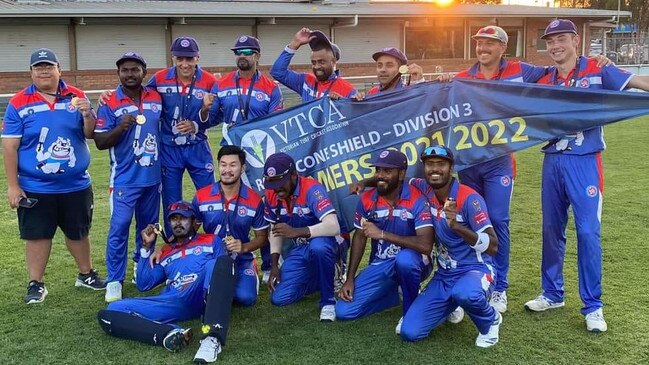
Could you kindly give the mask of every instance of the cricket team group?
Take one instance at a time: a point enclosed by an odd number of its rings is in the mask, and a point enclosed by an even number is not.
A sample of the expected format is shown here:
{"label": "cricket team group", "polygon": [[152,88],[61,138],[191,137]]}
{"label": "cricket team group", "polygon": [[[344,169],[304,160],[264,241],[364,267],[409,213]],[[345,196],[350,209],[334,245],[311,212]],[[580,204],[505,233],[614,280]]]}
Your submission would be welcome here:
{"label": "cricket team group", "polygon": [[[206,132],[209,127],[234,128],[284,108],[279,82],[299,94],[304,102],[319,98],[362,100],[410,86],[402,74],[408,74],[414,83],[425,82],[422,69],[396,48],[385,48],[373,54],[379,84],[362,93],[341,77],[337,65],[342,50],[323,33],[302,27],[270,68],[272,79],[257,70],[262,47],[256,38],[244,35],[236,39],[233,50],[237,70],[218,78],[199,67],[200,47],[193,37],[179,37],[171,43],[172,67],[158,71],[147,80],[147,61],[137,52],[127,52],[115,61],[120,85],[100,96],[95,110],[83,91],[62,81],[58,56],[50,49],[37,49],[30,58],[31,84],[11,98],[5,114],[2,135],[9,205],[17,210],[20,236],[24,241],[29,280],[25,303],[42,303],[48,293],[43,277],[58,226],[79,269],[75,286],[104,291],[107,308],[98,312],[98,323],[108,335],[132,339],[178,351],[191,342],[192,330],[176,323],[201,317],[201,342],[194,363],[214,363],[226,342],[232,306],[253,306],[257,299],[261,274],[274,306],[287,306],[319,291],[320,321],[355,320],[401,304],[403,313],[394,330],[406,341],[419,341],[444,322],[459,323],[466,313],[477,327],[476,347],[495,346],[507,304],[510,239],[510,203],[515,179],[514,156],[505,156],[479,164],[454,174],[454,151],[442,145],[426,147],[419,156],[425,176],[406,177],[407,156],[393,149],[373,151],[374,176],[349,186],[359,197],[351,228],[335,208],[323,184],[297,172],[293,157],[282,152],[267,156],[263,169],[265,191],[259,193],[244,183],[246,151],[223,140],[214,163]],[[569,206],[573,209],[577,234],[579,291],[587,331],[604,332],[608,327],[603,315],[601,231],[603,130],[599,127],[552,139],[543,149],[541,294],[524,305],[529,311],[543,311],[564,306],[563,266]],[[453,77],[614,90],[630,88],[649,90],[649,78],[630,74],[604,59],[578,56],[580,39],[573,21],[557,18],[548,25],[543,35],[553,65],[543,67],[505,59],[508,34],[498,26],[485,26],[473,35],[478,63],[454,76],[442,74],[437,81],[452,82]],[[86,139],[94,139],[97,149],[110,151],[110,219],[106,248],[106,280],[91,265],[89,234],[93,210],[93,192],[88,171],[90,153]],[[294,53],[307,43],[311,49],[311,73],[298,73],[288,68]],[[144,292],[163,285],[159,295],[122,299],[125,279]],[[135,215],[134,278],[127,278],[129,229]],[[182,200],[182,178],[186,170],[197,190],[191,202]],[[369,240],[369,265],[359,269]],[[261,252],[261,271],[257,266],[256,251]],[[221,179],[214,180],[215,166]],[[161,201],[163,222],[159,225]],[[433,275],[424,288],[420,284]]]}

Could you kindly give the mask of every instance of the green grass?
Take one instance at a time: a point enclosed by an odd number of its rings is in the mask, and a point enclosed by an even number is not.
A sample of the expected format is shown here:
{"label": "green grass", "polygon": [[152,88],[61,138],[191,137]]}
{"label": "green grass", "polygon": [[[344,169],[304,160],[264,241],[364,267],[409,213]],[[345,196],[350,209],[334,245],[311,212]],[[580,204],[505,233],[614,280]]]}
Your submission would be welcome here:
{"label": "green grass", "polygon": [[[528,313],[523,310],[523,303],[539,294],[540,240],[540,211],[539,196],[541,156],[536,147],[517,154],[519,172],[512,207],[512,247],[508,312],[504,316],[500,342],[494,349],[484,350],[474,347],[476,329],[468,319],[457,325],[442,325],[425,340],[414,344],[406,343],[394,334],[394,327],[400,316],[400,309],[392,309],[355,322],[318,323],[318,298],[315,294],[296,304],[282,309],[270,305],[268,291],[262,287],[257,305],[249,309],[235,308],[232,317],[228,343],[218,362],[224,364],[356,364],[364,363],[443,364],[637,364],[649,362],[649,292],[647,288],[649,253],[649,163],[646,146],[649,139],[649,117],[612,125],[605,130],[609,148],[604,155],[606,184],[602,235],[604,254],[604,302],[609,331],[599,335],[588,333],[579,310],[581,303],[577,292],[575,234],[570,222],[566,260],[566,307],[545,313]],[[96,312],[104,306],[103,293],[74,288],[76,268],[64,245],[61,234],[57,234],[46,274],[49,295],[43,304],[27,306],[22,301],[27,279],[24,261],[24,246],[18,237],[16,213],[5,202],[0,210],[2,220],[0,249],[3,253],[0,268],[0,363],[76,364],[81,363],[116,364],[154,363],[167,364],[190,363],[198,346],[196,341],[181,354],[171,354],[164,349],[106,336],[96,323]],[[94,157],[91,168],[95,194],[94,226],[91,233],[94,266],[105,274],[103,259],[109,215],[107,200],[107,154],[91,148]],[[125,296],[140,296],[131,284],[125,284]],[[6,181],[3,173],[0,182],[1,191],[6,191]],[[192,194],[187,181],[187,199]]]}

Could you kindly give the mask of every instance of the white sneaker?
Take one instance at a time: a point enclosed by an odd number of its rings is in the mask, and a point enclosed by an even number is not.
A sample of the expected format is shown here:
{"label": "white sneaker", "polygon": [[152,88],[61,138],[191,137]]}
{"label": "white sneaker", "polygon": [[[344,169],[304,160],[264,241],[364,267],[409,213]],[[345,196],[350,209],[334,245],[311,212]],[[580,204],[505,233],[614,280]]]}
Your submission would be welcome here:
{"label": "white sneaker", "polygon": [[499,327],[502,322],[502,315],[496,311],[497,318],[494,321],[490,327],[488,333],[483,335],[479,333],[478,337],[476,339],[476,347],[486,348],[494,346],[498,342],[499,338]]}
{"label": "white sneaker", "polygon": [[463,308],[458,306],[456,309],[447,316],[447,321],[453,324],[457,324],[461,322],[463,320],[465,313]]}
{"label": "white sneaker", "polygon": [[494,291],[491,296],[489,303],[492,307],[500,313],[505,313],[507,310],[507,296],[505,291],[502,292]]}
{"label": "white sneaker", "polygon": [[549,309],[559,308],[565,306],[565,302],[555,302],[546,297],[540,294],[538,297],[525,303],[525,309],[531,311],[538,312],[545,311]]}
{"label": "white sneaker", "polygon": [[395,333],[398,335],[401,335],[401,331],[403,319],[403,317],[401,317],[398,322],[395,329]]}
{"label": "white sneaker", "polygon": [[263,272],[262,279],[262,283],[265,285],[267,285],[269,280],[270,274],[270,270],[264,270]]}
{"label": "white sneaker", "polygon": [[598,333],[607,331],[607,324],[604,318],[602,308],[600,308],[588,314],[585,317],[586,322],[587,330],[591,332]]}
{"label": "white sneaker", "polygon": [[320,321],[323,322],[331,322],[335,321],[336,318],[335,305],[326,305],[322,307],[320,315]]}
{"label": "white sneaker", "polygon": [[137,278],[137,262],[134,262],[133,270],[133,274],[131,282],[134,284],[138,283],[137,282],[136,280]]}
{"label": "white sneaker", "polygon": [[113,281],[108,283],[107,283],[105,296],[105,300],[108,304],[109,303],[123,299],[122,298],[122,284],[118,281]]}
{"label": "white sneaker", "polygon": [[193,360],[194,363],[198,363],[202,364],[216,362],[218,354],[222,351],[221,345],[216,337],[209,336],[204,338],[201,342],[200,346]]}

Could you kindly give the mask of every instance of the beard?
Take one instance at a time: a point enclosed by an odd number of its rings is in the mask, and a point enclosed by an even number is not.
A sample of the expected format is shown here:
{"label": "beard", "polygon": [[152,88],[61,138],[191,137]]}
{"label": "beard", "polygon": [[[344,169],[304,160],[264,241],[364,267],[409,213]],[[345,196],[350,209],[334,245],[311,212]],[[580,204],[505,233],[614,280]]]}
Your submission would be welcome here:
{"label": "beard", "polygon": [[237,68],[243,71],[247,71],[251,69],[252,67],[251,61],[250,63],[249,60],[245,59],[241,59],[237,61]]}

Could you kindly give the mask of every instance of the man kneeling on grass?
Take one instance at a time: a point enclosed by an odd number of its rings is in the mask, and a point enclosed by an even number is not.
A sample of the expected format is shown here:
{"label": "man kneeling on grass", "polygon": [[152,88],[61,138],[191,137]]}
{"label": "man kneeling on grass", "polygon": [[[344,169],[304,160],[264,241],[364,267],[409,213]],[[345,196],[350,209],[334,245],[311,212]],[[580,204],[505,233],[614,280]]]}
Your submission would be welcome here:
{"label": "man kneeling on grass", "polygon": [[141,233],[143,240],[143,246],[137,268],[136,285],[140,291],[149,291],[165,281],[166,284],[160,295],[143,298],[129,298],[110,303],[106,310],[100,310],[98,314],[99,324],[106,333],[118,337],[141,341],[152,345],[161,346],[173,352],[178,351],[188,344],[192,335],[191,328],[183,328],[171,322],[191,320],[199,317],[204,311],[202,331],[206,336],[193,361],[199,363],[206,363],[215,361],[226,339],[235,284],[234,262],[228,254],[222,239],[212,234],[196,234],[196,215],[191,203],[180,201],[169,205],[167,218],[172,229],[171,243],[164,247],[157,263],[149,265],[149,257],[153,251],[152,246],[160,229],[153,225],[147,226]]}

